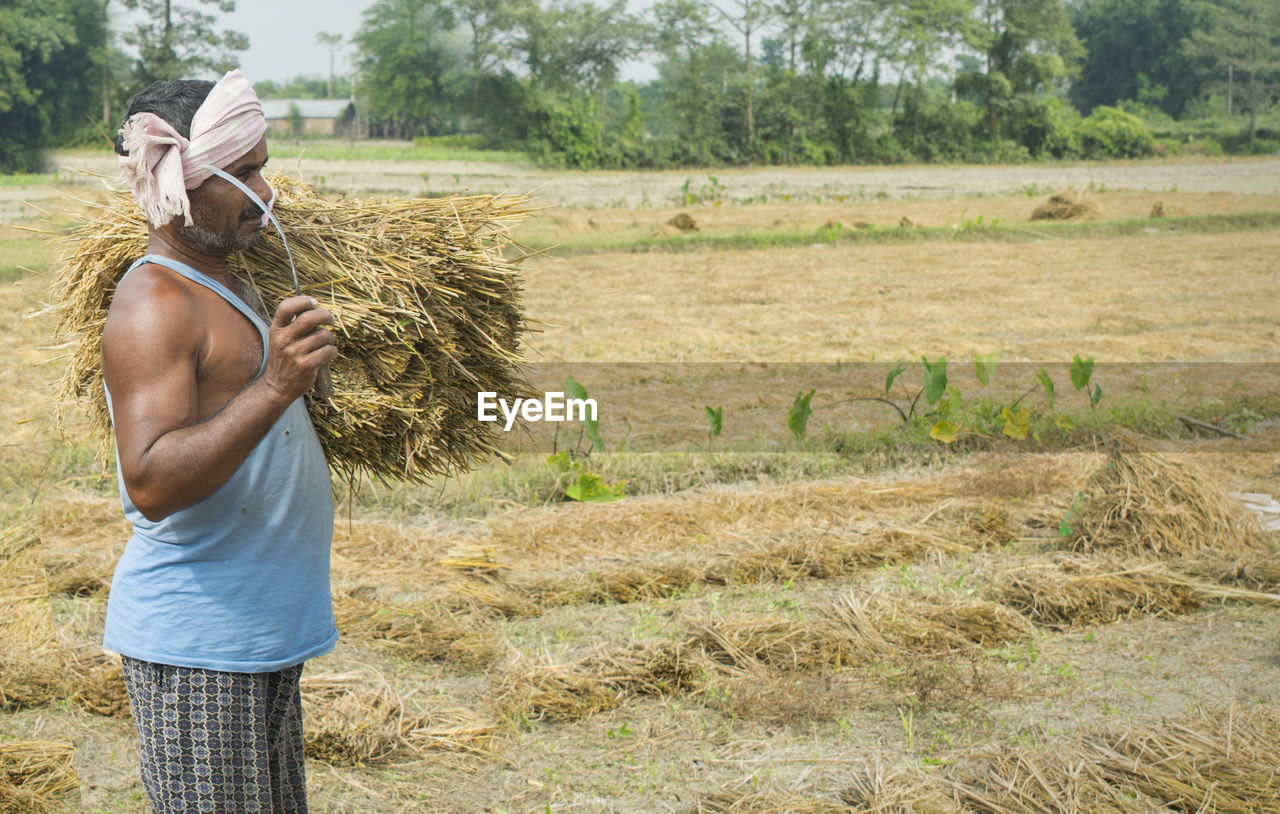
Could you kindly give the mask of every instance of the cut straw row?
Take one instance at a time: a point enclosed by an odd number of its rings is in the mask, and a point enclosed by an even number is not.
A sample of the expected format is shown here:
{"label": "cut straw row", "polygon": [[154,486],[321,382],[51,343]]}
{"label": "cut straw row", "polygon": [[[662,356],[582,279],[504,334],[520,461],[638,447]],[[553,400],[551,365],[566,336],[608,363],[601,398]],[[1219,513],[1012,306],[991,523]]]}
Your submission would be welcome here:
{"label": "cut straw row", "polygon": [[1213,812],[1220,814],[1275,814],[1280,811],[1280,776],[1274,757],[1280,749],[1280,711],[1268,706],[1246,708],[1230,706],[1178,720],[1091,731],[1071,739],[1043,744],[1037,749],[1010,745],[962,754],[930,773],[910,764],[887,769],[880,761],[856,768],[842,786],[824,794],[760,790],[718,793],[701,799],[695,811],[722,814],[763,814],[767,812],[875,812],[879,814],[1076,814],[1087,811],[1114,814],[1147,814],[1158,811]]}
{"label": "cut straw row", "polygon": [[598,648],[576,662],[561,664],[521,659],[505,666],[497,678],[496,699],[511,712],[530,718],[571,720],[614,707],[622,695],[666,695],[699,690],[716,676],[743,676],[764,668],[809,671],[899,659],[907,655],[951,653],[996,645],[1030,636],[1032,625],[1015,612],[991,602],[968,598],[875,593],[861,598],[849,593],[816,619],[798,619],[753,615],[733,616],[704,626],[685,640],[651,639],[616,648]]}

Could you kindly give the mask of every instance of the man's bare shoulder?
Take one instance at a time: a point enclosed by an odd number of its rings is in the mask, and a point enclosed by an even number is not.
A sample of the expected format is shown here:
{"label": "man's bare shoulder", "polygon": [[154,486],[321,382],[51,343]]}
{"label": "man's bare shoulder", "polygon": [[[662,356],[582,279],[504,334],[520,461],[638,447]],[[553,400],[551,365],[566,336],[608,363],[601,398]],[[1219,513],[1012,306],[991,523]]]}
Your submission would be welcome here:
{"label": "man's bare shoulder", "polygon": [[105,344],[112,344],[117,341],[131,342],[137,339],[172,339],[182,336],[194,339],[197,335],[191,329],[202,323],[200,300],[194,284],[164,266],[148,263],[137,267],[123,278],[113,294],[103,338]]}

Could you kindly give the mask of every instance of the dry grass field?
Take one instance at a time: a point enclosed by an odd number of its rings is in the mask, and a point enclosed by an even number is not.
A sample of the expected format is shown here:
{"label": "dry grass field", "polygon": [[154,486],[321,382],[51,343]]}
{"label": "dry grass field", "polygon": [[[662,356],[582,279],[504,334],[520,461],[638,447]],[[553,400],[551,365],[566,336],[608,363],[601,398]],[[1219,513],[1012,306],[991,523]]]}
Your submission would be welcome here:
{"label": "dry grass field", "polygon": [[[1280,195],[1095,190],[1099,223],[1146,218],[1158,202],[1167,216],[1123,237],[1046,231],[1009,240],[840,243],[750,249],[646,244],[680,211],[696,219],[700,235],[809,232],[831,224],[965,229],[974,220],[1036,232],[1028,214],[1045,195],[673,206],[549,209],[515,236],[562,250],[525,259],[531,357],[590,374],[593,392],[644,390],[633,414],[600,420],[611,450],[585,459],[607,481],[627,480],[626,497],[610,504],[569,502],[541,451],[426,487],[341,486],[332,585],[343,641],[304,673],[312,809],[319,812],[1280,812],[1280,543],[1233,494],[1280,495],[1280,430],[1275,411],[1280,229],[1246,228],[1216,233],[1177,227],[1199,216],[1280,212]],[[48,403],[61,362],[45,307],[49,249],[12,225],[0,225],[4,263],[34,269],[0,278],[0,811],[147,812],[117,664],[98,647],[112,571],[127,538],[112,473],[78,423],[60,439]],[[881,386],[886,363],[946,357],[969,405],[981,397],[973,355],[994,354],[997,401],[1032,387],[1042,364],[1058,382],[1059,411],[1099,431],[1038,442],[971,436],[958,452],[924,439],[891,456],[875,451],[898,420],[886,404],[848,402]],[[1172,418],[1154,440],[1121,429],[1131,417],[1170,413],[1171,406],[1244,430],[1244,439],[1192,432]],[[794,392],[817,389],[808,440],[762,440],[743,427],[782,422]],[[1069,384],[1065,364],[1091,355],[1106,392],[1096,410]],[[659,454],[617,451],[624,432],[681,450]],[[725,433],[712,444],[701,408],[725,403]],[[1049,414],[1039,390],[1022,402]]]}

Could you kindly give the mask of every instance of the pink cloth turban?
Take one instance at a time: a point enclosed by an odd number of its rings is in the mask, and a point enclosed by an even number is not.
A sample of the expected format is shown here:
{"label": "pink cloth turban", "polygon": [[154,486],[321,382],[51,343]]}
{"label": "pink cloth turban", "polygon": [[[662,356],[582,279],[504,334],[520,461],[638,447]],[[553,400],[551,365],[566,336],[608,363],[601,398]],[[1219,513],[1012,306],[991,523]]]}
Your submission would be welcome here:
{"label": "pink cloth turban", "polygon": [[158,228],[180,214],[187,226],[192,224],[187,190],[200,186],[211,174],[202,165],[221,168],[247,153],[265,134],[267,126],[260,102],[252,86],[238,69],[223,75],[194,115],[188,139],[179,134],[169,123],[153,113],[137,113],[130,117],[120,131],[122,145],[129,155],[119,157],[120,181],[129,185],[151,224]]}

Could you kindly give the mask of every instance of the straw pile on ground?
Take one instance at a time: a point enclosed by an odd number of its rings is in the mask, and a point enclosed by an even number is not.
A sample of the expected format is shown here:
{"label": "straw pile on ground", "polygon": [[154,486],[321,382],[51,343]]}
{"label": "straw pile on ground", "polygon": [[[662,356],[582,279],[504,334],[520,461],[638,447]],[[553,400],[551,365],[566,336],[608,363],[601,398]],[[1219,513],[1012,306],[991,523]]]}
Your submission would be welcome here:
{"label": "straw pile on ground", "polygon": [[560,721],[574,720],[616,707],[621,695],[663,696],[691,691],[701,686],[718,667],[690,642],[676,642],[657,638],[644,640],[619,648],[598,648],[576,663],[557,664],[545,658],[539,661],[524,659],[507,665],[496,679],[495,703],[505,714]]}
{"label": "straw pile on ground", "polygon": [[496,696],[505,712],[557,720],[572,720],[615,707],[621,695],[665,695],[697,691],[713,678],[756,676],[769,669],[803,673],[878,662],[900,662],[926,656],[968,652],[1023,639],[1033,631],[1029,622],[1014,610],[983,600],[960,597],[916,596],[876,593],[863,597],[849,593],[818,618],[804,619],[766,615],[736,614],[701,626],[684,640],[648,639],[615,648],[598,648],[575,662],[559,663],[524,659],[505,664],[496,679]]}
{"label": "straw pile on ground", "polygon": [[731,548],[724,548],[699,556],[629,559],[558,572],[503,573],[512,570],[509,564],[496,558],[493,548],[484,560],[449,564],[477,576],[450,585],[450,592],[504,616],[536,616],[545,608],[580,603],[630,603],[674,596],[697,584],[718,585],[747,584],[805,578],[828,579],[876,567],[912,562],[929,555],[968,553],[983,543],[969,544],[920,525],[911,527],[880,524],[873,528],[828,529],[792,533]]}
{"label": "straw pile on ground", "polygon": [[1104,464],[1087,480],[1079,506],[1068,520],[1074,531],[1068,542],[1073,550],[1085,552],[1112,551],[1163,558],[1187,557],[1210,553],[1261,551],[1268,544],[1255,517],[1234,501],[1205,473],[1188,462],[1179,462],[1147,447],[1142,440],[1129,436],[1114,441]]}
{"label": "straw pile on ground", "polygon": [[1018,612],[1002,605],[975,598],[943,595],[902,595],[877,592],[866,595],[848,592],[837,603],[832,614],[861,639],[885,656],[903,652],[943,653],[975,647],[992,647],[1021,640],[1032,634],[1033,628],[1030,622]]}
{"label": "straw pile on ground", "polygon": [[0,743],[0,811],[16,814],[34,814],[63,810],[79,793],[79,781],[75,768],[72,744],[44,741],[15,741]]}
{"label": "straw pile on ground", "polygon": [[1056,193],[1032,212],[1031,220],[1073,220],[1083,218],[1093,218],[1100,217],[1101,211],[1095,202],[1089,199],[1083,190],[1068,189]]}
{"label": "straw pile on ground", "polygon": [[1170,810],[1249,814],[1280,812],[1280,776],[1275,769],[1275,751],[1280,744],[1276,710],[1264,707],[1246,710],[1234,707],[1159,726],[1138,726],[1119,732],[1103,732],[1085,736],[1076,744],[1029,752],[1022,746],[967,757],[945,782],[966,810],[1001,814],[1017,812],[1104,811],[1120,814]]}
{"label": "straw pile on ground", "polygon": [[995,591],[999,601],[1020,611],[1039,624],[1061,628],[1085,626],[1109,623],[1124,617],[1136,615],[1178,615],[1200,607],[1204,598],[1194,587],[1159,564],[1128,563],[1105,559],[1094,559],[1071,555],[1062,555],[1049,562],[1030,564],[1000,574],[996,579]]}
{"label": "straw pile on ground", "polygon": [[420,757],[431,750],[488,754],[500,730],[499,725],[468,710],[436,708],[416,712],[408,709],[402,699],[388,682],[357,674],[327,674],[303,677],[301,686],[304,705],[305,752],[306,756],[338,766],[362,766],[378,764],[399,756]]}
{"label": "straw pile on ground", "polygon": [[750,792],[746,793],[729,791],[710,795],[699,800],[695,809],[696,814],[849,814],[850,808],[838,800],[817,798],[810,796],[769,792]]}
{"label": "straw pile on ground", "polygon": [[[332,365],[335,394],[329,401],[311,401],[311,414],[332,468],[349,477],[363,472],[385,479],[420,480],[432,474],[464,470],[498,454],[494,424],[474,421],[476,391],[495,391],[509,397],[527,392],[518,352],[525,326],[520,304],[521,281],[514,266],[500,254],[508,228],[531,212],[524,196],[483,196],[431,199],[325,200],[299,182],[277,175],[270,179],[278,194],[275,212],[286,232],[303,291],[334,312],[339,357]],[[58,397],[62,409],[75,402],[86,403],[94,427],[105,441],[109,428],[100,369],[101,334],[114,288],[130,263],[145,253],[146,227],[137,205],[126,195],[112,195],[98,213],[69,234],[52,290],[59,316],[58,337],[78,343],[61,382]],[[271,309],[293,293],[293,283],[283,245],[273,230],[267,230],[256,248],[233,259],[233,271]]]}
{"label": "straw pile on ground", "polygon": [[471,665],[485,665],[497,657],[498,647],[495,633],[474,616],[458,613],[439,603],[404,604],[386,603],[340,594],[335,601],[335,617],[341,634],[354,640],[376,641],[393,649],[402,657],[416,661],[449,660]]}

